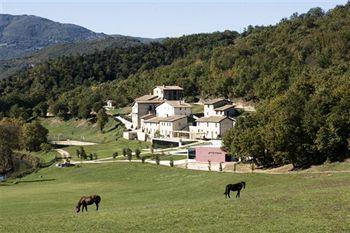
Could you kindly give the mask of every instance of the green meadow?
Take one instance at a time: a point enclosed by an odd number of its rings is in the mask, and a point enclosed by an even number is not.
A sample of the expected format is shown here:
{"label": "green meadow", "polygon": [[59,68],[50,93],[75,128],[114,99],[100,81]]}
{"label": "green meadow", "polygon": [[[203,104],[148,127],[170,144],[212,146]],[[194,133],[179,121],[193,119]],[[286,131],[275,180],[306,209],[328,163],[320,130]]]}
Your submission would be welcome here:
{"label": "green meadow", "polygon": [[[240,174],[194,171],[146,164],[126,163],[109,163],[107,164],[84,164],[79,167],[64,168],[48,167],[21,179],[11,180],[0,184],[0,232],[350,232],[350,173],[301,173],[280,175],[258,174]],[[92,206],[88,206],[88,212],[76,214],[73,209],[81,195],[99,194],[102,198],[99,212]],[[226,184],[245,180],[247,187],[242,191],[240,199],[225,199],[223,193]]]}
{"label": "green meadow", "polygon": [[115,140],[117,137],[121,137],[124,129],[122,125],[111,118],[109,120],[104,129],[103,133],[100,131],[96,123],[91,123],[86,120],[78,119],[72,119],[65,121],[61,120],[58,118],[41,118],[40,121],[43,126],[49,130],[49,140],[65,140],[69,139],[72,140],[85,141],[99,143],[104,143]]}

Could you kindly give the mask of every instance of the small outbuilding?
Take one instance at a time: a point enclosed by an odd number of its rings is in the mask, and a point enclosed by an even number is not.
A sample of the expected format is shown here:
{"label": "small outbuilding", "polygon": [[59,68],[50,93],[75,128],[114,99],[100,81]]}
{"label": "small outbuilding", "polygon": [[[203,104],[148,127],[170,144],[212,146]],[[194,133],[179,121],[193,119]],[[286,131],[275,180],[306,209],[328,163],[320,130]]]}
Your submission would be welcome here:
{"label": "small outbuilding", "polygon": [[228,153],[224,151],[219,147],[208,147],[202,146],[204,147],[196,147],[195,150],[195,158],[197,162],[209,162],[207,161],[216,162],[227,162],[231,161],[231,157]]}

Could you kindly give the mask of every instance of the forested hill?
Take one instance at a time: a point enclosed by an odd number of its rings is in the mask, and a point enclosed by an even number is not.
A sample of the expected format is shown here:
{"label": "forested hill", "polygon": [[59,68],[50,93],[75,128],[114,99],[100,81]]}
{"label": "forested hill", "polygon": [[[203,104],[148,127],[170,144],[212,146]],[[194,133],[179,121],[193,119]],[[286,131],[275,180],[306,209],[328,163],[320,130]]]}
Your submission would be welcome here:
{"label": "forested hill", "polygon": [[80,41],[100,39],[108,36],[106,35],[93,32],[83,27],[71,24],[63,24],[39,17],[30,15],[16,15],[0,14],[0,41],[1,45],[0,50],[0,59],[5,59],[18,57],[26,53],[34,51],[55,44],[70,43]]}
{"label": "forested hill", "polygon": [[177,84],[184,87],[187,98],[193,98],[214,96],[243,97],[260,103],[257,113],[239,119],[237,125],[225,138],[225,146],[231,153],[243,156],[253,156],[256,163],[268,166],[292,163],[296,166],[343,159],[349,157],[350,127],[350,32],[350,3],[324,13],[320,8],[311,9],[308,13],[300,15],[295,14],[274,26],[262,27],[248,27],[246,31],[239,35],[233,32],[194,35],[165,40],[162,44],[157,43],[124,49],[108,50],[85,56],[65,57],[48,62],[1,82],[0,86],[2,114],[10,116],[29,116],[33,107],[35,115],[44,112],[46,104],[50,105],[51,111],[64,115],[67,111],[80,117],[86,117],[92,108],[97,109],[101,106],[96,103],[107,98],[113,98],[121,106],[130,103],[135,96],[148,93],[155,84]]}
{"label": "forested hill", "polygon": [[102,39],[82,41],[72,43],[68,43],[53,45],[47,47],[31,53],[22,57],[4,60],[0,60],[0,79],[4,79],[22,70],[36,65],[47,61],[53,59],[64,56],[71,56],[84,55],[91,54],[95,52],[100,52],[106,49],[121,48],[138,45],[142,44],[141,39],[124,36],[120,36],[116,37],[109,37]]}

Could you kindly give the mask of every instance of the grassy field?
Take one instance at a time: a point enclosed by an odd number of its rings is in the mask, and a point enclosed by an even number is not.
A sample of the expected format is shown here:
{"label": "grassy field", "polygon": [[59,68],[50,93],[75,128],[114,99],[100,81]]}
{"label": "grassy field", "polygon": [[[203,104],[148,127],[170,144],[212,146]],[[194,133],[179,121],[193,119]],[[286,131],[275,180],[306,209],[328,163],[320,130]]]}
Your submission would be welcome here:
{"label": "grassy field", "polygon": [[41,124],[49,130],[49,139],[54,140],[64,140],[68,139],[73,140],[86,141],[99,143],[103,143],[112,141],[121,136],[124,129],[121,124],[110,118],[107,124],[104,129],[104,134],[99,130],[97,124],[92,124],[85,120],[79,120],[71,119],[67,121],[64,121],[57,118],[46,118],[41,120]]}
{"label": "grassy field", "polygon": [[[63,121],[56,118],[49,118],[47,119],[41,119],[42,124],[49,130],[49,138],[52,140],[56,140],[58,139],[63,140],[67,139],[94,142],[99,143],[96,145],[88,146],[84,146],[85,151],[88,153],[97,153],[99,158],[111,157],[114,152],[118,152],[121,156],[123,147],[128,147],[134,151],[137,148],[141,149],[150,147],[149,143],[137,141],[131,141],[121,138],[124,128],[119,122],[115,121],[111,118],[106,126],[105,125],[104,133],[100,132],[96,124],[89,123],[85,120],[78,120],[72,119],[67,121]],[[76,154],[76,150],[80,147],[76,146],[70,146],[63,149],[69,152],[72,157],[74,158]]]}
{"label": "grassy field", "polygon": [[[236,174],[193,171],[145,164],[128,163],[97,164],[61,169],[54,167],[43,169],[24,178],[17,183],[0,186],[0,232],[350,232],[350,199],[349,190],[350,184],[349,173],[276,175],[260,174]],[[80,196],[95,193],[101,195],[102,201],[98,213],[91,205],[87,213],[74,214],[74,207]],[[225,184],[242,180],[247,181],[247,187],[242,193],[240,199],[225,199],[223,193]]]}
{"label": "grassy field", "polygon": [[41,151],[39,152],[32,152],[33,155],[40,158],[42,162],[48,162],[52,160],[56,157],[60,157],[60,154],[56,151],[52,150],[48,152]]}
{"label": "grassy field", "polygon": [[[133,140],[128,140],[121,138],[120,139],[101,144],[86,146],[83,147],[87,154],[88,153],[96,153],[98,156],[98,158],[102,158],[111,157],[114,152],[118,152],[119,155],[122,155],[122,152],[123,148],[130,148],[133,152],[137,148],[141,149],[146,148],[147,148],[151,145],[149,143]],[[67,151],[68,151],[73,158],[76,159],[76,150],[81,147],[77,146],[69,146],[71,147],[62,148]]]}

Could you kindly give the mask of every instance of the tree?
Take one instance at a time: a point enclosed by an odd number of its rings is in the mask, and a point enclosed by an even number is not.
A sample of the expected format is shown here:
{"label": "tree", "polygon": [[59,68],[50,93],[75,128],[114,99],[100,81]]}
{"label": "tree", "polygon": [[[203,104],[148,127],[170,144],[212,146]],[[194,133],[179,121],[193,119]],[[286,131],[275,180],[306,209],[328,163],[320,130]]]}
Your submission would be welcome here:
{"label": "tree", "polygon": [[47,153],[48,152],[52,150],[52,145],[48,143],[41,143],[40,148],[42,150]]}
{"label": "tree", "polygon": [[97,115],[97,123],[101,132],[102,132],[103,128],[104,128],[108,121],[108,116],[103,108],[101,109],[100,109]]}
{"label": "tree", "polygon": [[30,151],[36,151],[40,150],[40,145],[47,142],[48,130],[44,127],[37,121],[33,121],[35,122],[24,124],[22,131],[22,136],[23,144],[26,149]]}
{"label": "tree", "polygon": [[126,156],[129,149],[130,148],[123,148],[122,152],[124,157]]}
{"label": "tree", "polygon": [[79,151],[80,157],[81,159],[85,159],[86,160],[88,156],[87,157],[87,153],[86,153],[84,148],[81,146],[80,149],[80,153]]}
{"label": "tree", "polygon": [[80,151],[79,149],[76,149],[76,154],[77,158],[81,158]]}
{"label": "tree", "polygon": [[160,155],[158,154],[157,153],[154,157],[157,165],[160,165]]}
{"label": "tree", "polygon": [[14,138],[8,136],[12,135],[11,136],[14,134],[12,133],[14,129],[9,125],[1,125],[0,123],[0,173],[5,173],[13,169],[13,160],[12,156],[14,147],[12,140],[14,140]]}
{"label": "tree", "polygon": [[40,103],[33,108],[33,116],[41,117],[45,117],[47,114],[48,108],[48,104],[46,102],[42,102]]}
{"label": "tree", "polygon": [[138,148],[136,149],[135,150],[135,154],[138,159],[140,159],[141,150]]}
{"label": "tree", "polygon": [[132,150],[129,148],[128,147],[126,154],[127,152],[127,158],[130,162],[132,159]]}

